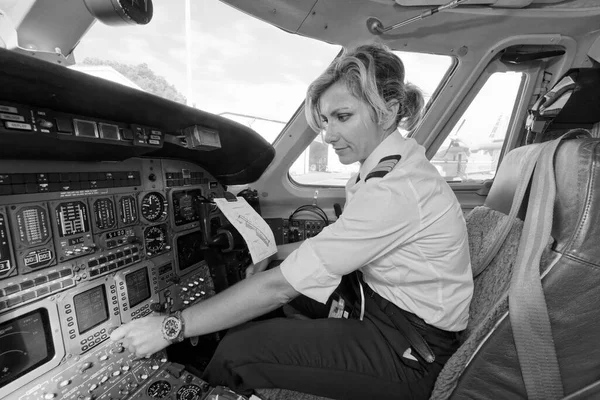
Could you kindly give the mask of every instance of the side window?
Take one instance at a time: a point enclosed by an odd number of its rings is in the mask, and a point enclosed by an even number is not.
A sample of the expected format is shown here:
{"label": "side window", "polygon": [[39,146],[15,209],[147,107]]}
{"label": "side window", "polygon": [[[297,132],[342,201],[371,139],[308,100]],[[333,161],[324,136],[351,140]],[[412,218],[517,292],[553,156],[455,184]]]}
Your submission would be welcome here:
{"label": "side window", "polygon": [[[341,164],[332,147],[323,142],[322,135],[317,135],[313,142],[298,158],[290,168],[289,175],[292,180],[301,185],[330,186],[344,186],[352,174],[358,172],[360,165],[356,163],[349,165]],[[443,81],[454,62],[453,58],[446,56],[430,54],[395,51],[404,63],[406,74],[406,80],[418,86],[423,92],[426,104]]]}
{"label": "side window", "polygon": [[447,181],[475,183],[494,178],[497,168],[499,159],[506,136],[511,115],[513,111],[524,74],[515,72],[498,72],[491,75],[454,127],[431,161],[441,174]]}

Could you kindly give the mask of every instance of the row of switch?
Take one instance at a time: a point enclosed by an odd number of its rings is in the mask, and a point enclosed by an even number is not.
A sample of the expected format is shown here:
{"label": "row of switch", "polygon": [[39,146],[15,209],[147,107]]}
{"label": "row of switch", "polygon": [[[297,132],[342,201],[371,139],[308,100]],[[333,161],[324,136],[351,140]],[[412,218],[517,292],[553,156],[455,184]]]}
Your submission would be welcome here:
{"label": "row of switch", "polygon": [[[67,279],[57,282],[52,282],[65,277],[71,277],[72,273],[72,269],[68,268],[60,271],[53,272],[45,276],[38,277],[32,280],[26,280],[20,283],[7,286],[3,289],[0,289],[0,298],[7,297],[7,300],[0,300],[0,310],[13,307],[16,305],[38,298],[43,297],[52,292],[56,292],[74,285],[73,279]],[[26,290],[29,291],[20,295],[14,295]],[[34,290],[28,290],[38,286],[42,286]],[[54,283],[47,285],[50,282]]]}

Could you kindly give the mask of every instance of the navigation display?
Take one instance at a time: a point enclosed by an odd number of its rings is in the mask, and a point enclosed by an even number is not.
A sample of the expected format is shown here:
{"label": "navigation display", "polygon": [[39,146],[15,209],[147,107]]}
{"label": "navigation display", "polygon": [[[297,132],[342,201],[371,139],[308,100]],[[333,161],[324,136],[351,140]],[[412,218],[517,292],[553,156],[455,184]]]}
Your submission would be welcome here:
{"label": "navigation display", "polygon": [[179,270],[182,271],[204,260],[204,252],[202,248],[202,234],[199,230],[179,237],[177,239],[177,253]]}
{"label": "navigation display", "polygon": [[196,189],[194,190],[173,192],[173,208],[175,225],[178,226],[184,225],[193,222],[199,221],[200,217],[198,206],[202,198],[202,193],[200,189]]}
{"label": "navigation display", "polygon": [[101,324],[109,319],[108,308],[106,297],[106,293],[104,285],[101,285],[74,296],[73,299],[79,333],[82,334]]}
{"label": "navigation display", "polygon": [[125,277],[126,286],[129,299],[129,307],[132,308],[151,297],[150,285],[147,268],[144,267],[134,272],[127,274]]}
{"label": "navigation display", "polygon": [[56,355],[52,340],[50,323],[47,310],[42,308],[33,311],[0,324],[0,388],[51,360]]}

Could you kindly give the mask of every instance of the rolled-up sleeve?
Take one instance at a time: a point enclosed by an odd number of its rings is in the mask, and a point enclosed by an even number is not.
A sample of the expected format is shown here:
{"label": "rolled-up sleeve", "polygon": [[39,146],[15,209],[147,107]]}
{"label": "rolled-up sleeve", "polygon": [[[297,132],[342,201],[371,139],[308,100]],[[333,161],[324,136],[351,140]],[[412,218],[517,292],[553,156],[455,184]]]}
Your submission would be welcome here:
{"label": "rolled-up sleeve", "polygon": [[281,264],[281,271],[288,282],[299,292],[321,303],[325,303],[341,281],[341,277],[383,256],[414,237],[420,229],[420,212],[416,194],[408,178],[389,176],[383,178],[372,179],[361,186],[346,206],[343,214],[335,223],[329,226],[316,236],[307,240]]}

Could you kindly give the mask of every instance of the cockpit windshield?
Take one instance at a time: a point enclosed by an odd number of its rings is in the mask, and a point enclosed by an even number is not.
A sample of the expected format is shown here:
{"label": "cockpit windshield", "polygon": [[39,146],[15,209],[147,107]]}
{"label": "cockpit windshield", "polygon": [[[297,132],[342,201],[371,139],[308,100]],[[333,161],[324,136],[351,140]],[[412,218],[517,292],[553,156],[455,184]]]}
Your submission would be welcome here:
{"label": "cockpit windshield", "polygon": [[[340,51],[340,47],[289,33],[260,21],[218,1],[192,1],[187,15],[184,1],[159,1],[154,1],[154,16],[150,25],[114,28],[98,22],[88,31],[75,50],[76,69],[142,89],[157,95],[235,120],[259,132],[267,141],[272,142],[303,101],[308,84],[319,74]],[[191,28],[187,33],[185,21],[189,14]]]}
{"label": "cockpit windshield", "polygon": [[[216,0],[191,3],[188,10],[184,1],[170,2],[154,1],[154,17],[149,25],[115,28],[98,22],[87,32],[75,50],[76,63],[72,68],[142,90],[234,120],[251,128],[272,143],[302,103],[309,83],[321,73],[340,51],[341,47],[290,33],[263,22]],[[451,57],[427,54],[399,52],[406,65],[407,79],[423,88],[427,100],[434,93],[452,63]],[[190,22],[190,28],[186,29],[186,17]]]}

